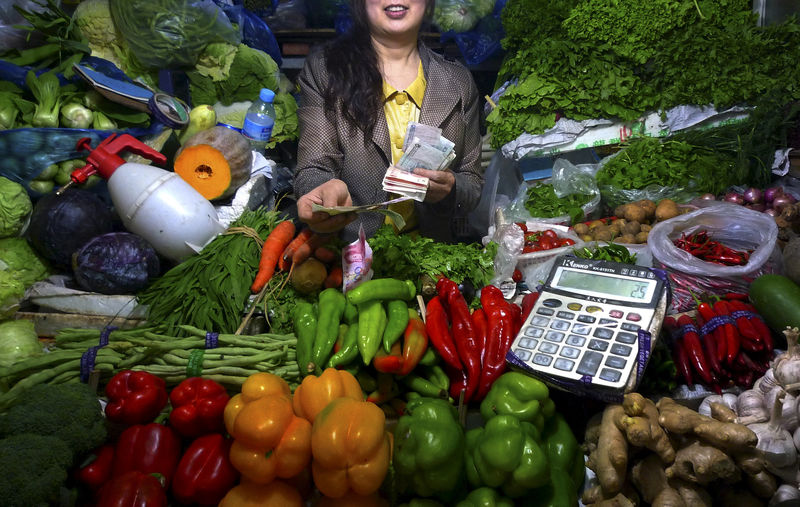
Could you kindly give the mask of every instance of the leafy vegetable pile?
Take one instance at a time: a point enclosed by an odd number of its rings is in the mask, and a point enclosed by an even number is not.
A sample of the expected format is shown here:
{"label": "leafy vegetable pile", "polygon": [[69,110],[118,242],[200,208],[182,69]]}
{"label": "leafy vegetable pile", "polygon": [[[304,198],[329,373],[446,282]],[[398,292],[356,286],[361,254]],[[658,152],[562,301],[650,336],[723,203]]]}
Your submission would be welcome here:
{"label": "leafy vegetable pile", "polygon": [[558,197],[552,184],[534,184],[529,187],[526,193],[526,199],[524,205],[532,217],[543,218],[551,218],[566,215],[570,217],[572,224],[584,218],[584,211],[582,207],[592,200],[592,196],[583,194],[570,194],[563,197]]}
{"label": "leafy vegetable pile", "polygon": [[556,112],[571,119],[608,118],[630,121],[648,111],[663,110],[682,104],[714,105],[719,109],[739,103],[753,103],[761,96],[772,95],[787,103],[800,97],[800,67],[796,63],[800,57],[800,27],[795,19],[766,27],[756,27],[756,17],[748,0],[700,0],[693,2],[662,0],[643,2],[636,0],[509,0],[501,16],[506,35],[503,44],[508,53],[499,72],[498,81],[514,80],[487,119],[494,147],[500,147],[525,132],[537,134],[555,125]]}
{"label": "leafy vegetable pile", "polygon": [[413,238],[409,234],[397,235],[390,226],[382,226],[368,242],[373,250],[373,268],[375,278],[388,277],[416,281],[423,273],[437,280],[438,275],[443,275],[459,284],[469,279],[475,287],[482,287],[489,284],[494,272],[493,261],[497,247],[493,242],[484,249],[480,244],[449,244],[436,242],[432,239],[420,236]]}

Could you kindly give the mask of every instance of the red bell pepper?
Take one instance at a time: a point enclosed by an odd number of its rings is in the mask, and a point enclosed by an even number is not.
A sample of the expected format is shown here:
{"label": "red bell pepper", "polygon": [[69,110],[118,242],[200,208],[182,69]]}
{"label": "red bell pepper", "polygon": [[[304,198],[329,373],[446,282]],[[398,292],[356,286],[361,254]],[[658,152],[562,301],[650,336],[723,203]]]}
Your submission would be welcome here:
{"label": "red bell pepper", "polygon": [[119,476],[126,472],[133,470],[148,474],[160,474],[164,480],[164,486],[168,488],[180,458],[181,446],[180,436],[171,428],[157,423],[152,423],[145,425],[135,425],[126,429],[120,434],[115,451],[113,470],[113,476]]}
{"label": "red bell pepper", "polygon": [[152,422],[166,405],[168,398],[165,381],[158,377],[145,371],[122,370],[112,377],[106,387],[105,391],[109,400],[104,412],[110,421],[127,425],[144,424]]}
{"label": "red bell pepper", "polygon": [[111,444],[106,444],[94,450],[91,454],[78,470],[75,477],[80,483],[85,485],[93,491],[98,490],[105,482],[109,480],[112,474],[112,470],[114,455],[114,446]]}
{"label": "red bell pepper", "polygon": [[407,375],[416,367],[427,350],[428,346],[428,338],[425,324],[414,309],[409,309],[409,321],[404,332],[403,351],[403,361],[400,375]]}
{"label": "red bell pepper", "polygon": [[484,360],[485,351],[488,332],[488,323],[486,314],[482,308],[478,308],[473,311],[471,316],[477,339],[481,353],[481,364],[483,364]]}
{"label": "red bell pepper", "polygon": [[521,319],[524,324],[528,317],[539,297],[540,293],[538,292],[531,292],[524,295],[523,297],[521,306],[522,312]]}
{"label": "red bell pepper", "polygon": [[431,343],[442,358],[446,364],[450,365],[452,368],[460,370],[462,366],[450,331],[446,313],[442,304],[441,296],[436,295],[429,300],[426,309],[426,331]]}
{"label": "red bell pepper", "polygon": [[172,408],[169,418],[170,425],[182,436],[186,438],[195,438],[202,435],[212,433],[220,433],[224,431],[224,410],[229,400],[229,396],[225,388],[214,380],[197,377],[191,377],[184,380],[172,389],[169,396]]}
{"label": "red bell pepper", "polygon": [[506,355],[515,336],[514,327],[514,314],[499,288],[492,285],[488,285],[482,289],[480,298],[483,309],[486,314],[488,331],[484,355],[483,365],[476,397],[477,401],[483,399],[493,383],[506,370]]}
{"label": "red bell pepper", "polygon": [[460,359],[467,373],[467,383],[465,387],[465,402],[469,402],[477,390],[481,374],[481,350],[466,300],[461,293],[456,283],[442,276],[437,283],[437,291],[440,296],[446,299],[452,326],[452,335]]}
{"label": "red bell pepper", "polygon": [[511,341],[507,344],[510,346],[514,338],[521,328],[523,323],[522,316],[522,311],[520,305],[513,303],[507,302],[510,313],[511,311],[513,326],[511,336]]}
{"label": "red bell pepper", "polygon": [[217,505],[231,488],[235,485],[239,478],[239,473],[233,466],[229,458],[229,454],[232,440],[225,438],[222,434],[214,433],[201,436],[192,442],[181,458],[176,470],[172,486],[172,492],[175,498],[182,504],[195,505]]}
{"label": "red bell pepper", "polygon": [[100,490],[96,507],[167,507],[167,499],[165,491],[157,476],[134,470],[132,470],[108,480]]}

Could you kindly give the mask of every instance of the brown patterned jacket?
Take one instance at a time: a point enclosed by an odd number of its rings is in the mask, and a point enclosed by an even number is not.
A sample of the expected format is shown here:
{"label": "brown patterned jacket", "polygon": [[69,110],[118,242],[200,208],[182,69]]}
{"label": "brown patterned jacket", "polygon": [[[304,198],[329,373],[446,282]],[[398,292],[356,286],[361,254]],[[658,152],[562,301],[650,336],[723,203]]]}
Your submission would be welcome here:
{"label": "brown patterned jacket", "polygon": [[[299,197],[328,180],[338,178],[347,183],[354,205],[361,205],[386,201],[389,197],[382,189],[382,178],[391,162],[390,139],[386,120],[382,107],[371,137],[367,138],[364,131],[350,126],[339,110],[332,122],[324,113],[324,102],[322,96],[328,77],[322,51],[314,51],[307,59],[298,80],[301,93],[301,103],[298,111],[300,131],[297,165],[294,176],[295,195]],[[455,173],[455,188],[446,198],[436,204],[414,203],[421,234],[442,241],[453,241],[453,221],[462,220],[477,205],[483,183],[480,165],[479,99],[477,89],[470,73],[463,65],[445,59],[420,43],[420,54],[427,85],[420,113],[420,123],[441,128],[443,136],[455,143],[456,157],[449,168]],[[349,243],[357,237],[359,224],[363,223],[367,237],[371,236],[384,221],[384,215],[376,213],[360,213],[358,219],[343,229],[342,238]]]}

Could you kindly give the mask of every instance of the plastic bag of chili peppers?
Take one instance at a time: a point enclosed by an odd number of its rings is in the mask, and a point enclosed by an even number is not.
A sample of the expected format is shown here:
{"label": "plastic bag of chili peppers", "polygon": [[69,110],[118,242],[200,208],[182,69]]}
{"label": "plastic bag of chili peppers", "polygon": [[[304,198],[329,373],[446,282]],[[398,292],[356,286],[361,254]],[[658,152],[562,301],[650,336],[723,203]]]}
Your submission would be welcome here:
{"label": "plastic bag of chili peppers", "polygon": [[730,292],[746,292],[750,282],[762,274],[780,272],[782,266],[780,249],[776,247],[778,230],[773,217],[734,204],[720,203],[718,205],[702,208],[656,224],[651,231],[647,243],[654,259],[654,266],[665,269],[669,275],[673,292],[672,310],[676,312],[686,311],[694,307],[693,295],[704,293],[720,295]]}

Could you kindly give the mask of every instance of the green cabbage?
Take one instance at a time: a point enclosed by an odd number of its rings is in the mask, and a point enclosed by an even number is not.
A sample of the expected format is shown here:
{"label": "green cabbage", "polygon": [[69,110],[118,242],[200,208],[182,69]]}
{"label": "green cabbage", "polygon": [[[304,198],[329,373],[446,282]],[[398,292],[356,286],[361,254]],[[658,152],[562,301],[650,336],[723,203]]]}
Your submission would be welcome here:
{"label": "green cabbage", "polygon": [[436,3],[433,19],[435,24],[443,32],[449,31],[460,32],[465,32],[471,30],[478,22],[479,16],[475,8],[471,2],[466,2],[462,0],[445,0]]}
{"label": "green cabbage", "polygon": [[[6,319],[11,317],[19,308],[20,302],[24,296],[25,290],[24,284],[16,277],[14,272],[4,271],[0,271],[0,319]],[[2,343],[2,337],[0,334],[0,346]]]}
{"label": "green cabbage", "polygon": [[231,44],[218,42],[209,44],[204,50],[199,57],[195,69],[202,75],[210,78],[214,81],[221,81],[229,78],[230,69],[238,50],[237,46]]}
{"label": "green cabbage", "polygon": [[108,0],[83,0],[76,8],[72,16],[72,20],[86,39],[91,50],[91,55],[114,62],[118,67],[123,68],[122,62],[117,56],[124,44],[116,29],[112,19]]}
{"label": "green cabbage", "polygon": [[17,235],[22,229],[26,221],[32,210],[32,203],[25,188],[21,185],[7,178],[0,176],[0,238],[8,237]]}
{"label": "green cabbage", "polygon": [[[190,82],[190,92],[192,104],[213,104],[217,102],[227,105],[237,102],[255,99],[262,88],[277,89],[279,84],[279,68],[275,61],[266,53],[262,51],[243,44],[239,44],[225,79],[221,80],[215,80],[209,75],[214,74],[223,75],[224,69],[212,73],[208,66],[213,57],[207,53],[202,68],[186,72]],[[217,46],[217,50],[212,50],[219,60],[219,51],[224,52],[224,46]],[[224,57],[226,64],[228,57]]]}
{"label": "green cabbage", "polygon": [[9,273],[26,287],[49,276],[50,270],[48,266],[31,247],[25,238],[15,237],[0,239],[0,273]]}
{"label": "green cabbage", "polygon": [[33,322],[26,320],[12,320],[4,322],[0,322],[0,367],[7,368],[22,359],[41,354],[43,349],[39,341]]}

